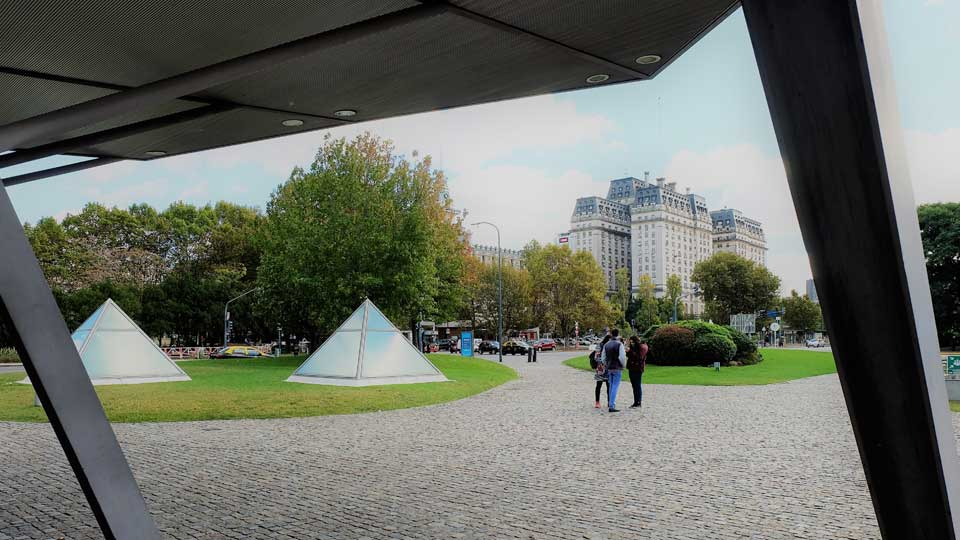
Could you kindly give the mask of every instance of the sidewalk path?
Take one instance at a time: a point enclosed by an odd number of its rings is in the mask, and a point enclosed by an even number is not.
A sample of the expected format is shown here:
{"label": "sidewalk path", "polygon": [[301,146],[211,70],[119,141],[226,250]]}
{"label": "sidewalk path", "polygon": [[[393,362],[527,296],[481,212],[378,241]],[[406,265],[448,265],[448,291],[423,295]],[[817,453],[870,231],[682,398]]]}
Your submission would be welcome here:
{"label": "sidewalk path", "polygon": [[[520,370],[521,378],[483,394],[448,404],[371,414],[294,419],[117,425],[115,429],[157,521],[168,539],[264,538],[397,539],[423,538],[618,539],[876,539],[880,537],[836,375],[759,387],[647,386],[644,411],[627,410],[615,415],[592,409],[592,374],[560,365],[571,353],[545,353],[535,365],[509,355],[504,361]],[[0,538],[99,538],[98,530],[50,427],[42,424],[0,423]],[[621,406],[632,400],[629,384],[621,388]]]}

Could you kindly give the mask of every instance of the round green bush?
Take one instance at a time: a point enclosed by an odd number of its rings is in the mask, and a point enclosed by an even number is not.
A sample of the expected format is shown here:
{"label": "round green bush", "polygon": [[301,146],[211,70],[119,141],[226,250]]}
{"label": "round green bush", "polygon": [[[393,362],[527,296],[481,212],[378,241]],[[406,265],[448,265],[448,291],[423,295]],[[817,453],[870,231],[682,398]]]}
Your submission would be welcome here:
{"label": "round green bush", "polygon": [[650,350],[647,362],[651,364],[680,366],[701,364],[692,353],[693,344],[696,336],[692,330],[676,325],[663,325],[656,329],[648,342]]}
{"label": "round green bush", "polygon": [[699,364],[711,364],[718,362],[725,364],[734,358],[737,348],[733,340],[728,337],[715,333],[707,333],[696,338],[693,343],[692,350],[693,355]]}
{"label": "round green bush", "polygon": [[748,360],[754,356],[757,350],[756,343],[750,338],[741,332],[729,326],[721,327],[726,331],[729,338],[733,341],[736,346],[736,353],[734,359],[739,361]]}

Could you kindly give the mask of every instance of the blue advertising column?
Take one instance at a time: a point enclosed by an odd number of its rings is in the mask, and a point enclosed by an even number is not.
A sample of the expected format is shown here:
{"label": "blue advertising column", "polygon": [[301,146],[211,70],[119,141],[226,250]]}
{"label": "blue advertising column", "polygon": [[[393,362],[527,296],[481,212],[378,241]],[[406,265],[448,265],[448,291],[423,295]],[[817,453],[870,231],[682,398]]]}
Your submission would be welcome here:
{"label": "blue advertising column", "polygon": [[462,331],[461,334],[461,356],[471,357],[473,356],[474,350],[473,336],[472,331]]}

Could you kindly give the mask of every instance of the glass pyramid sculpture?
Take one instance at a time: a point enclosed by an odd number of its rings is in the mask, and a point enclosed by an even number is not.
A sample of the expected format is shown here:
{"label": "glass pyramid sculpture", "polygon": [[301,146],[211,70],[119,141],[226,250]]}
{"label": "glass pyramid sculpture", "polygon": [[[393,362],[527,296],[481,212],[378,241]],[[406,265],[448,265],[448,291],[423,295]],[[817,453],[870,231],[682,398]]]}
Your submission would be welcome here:
{"label": "glass pyramid sculpture", "polygon": [[190,381],[190,377],[161,351],[158,347],[112,299],[107,299],[89,318],[74,331],[72,337],[87,372],[94,385],[117,384],[133,384],[157,382]]}
{"label": "glass pyramid sculpture", "polygon": [[430,382],[442,382],[448,380],[379,310],[370,300],[365,300],[323,345],[307,358],[287,381],[292,382],[346,386],[365,386]]}

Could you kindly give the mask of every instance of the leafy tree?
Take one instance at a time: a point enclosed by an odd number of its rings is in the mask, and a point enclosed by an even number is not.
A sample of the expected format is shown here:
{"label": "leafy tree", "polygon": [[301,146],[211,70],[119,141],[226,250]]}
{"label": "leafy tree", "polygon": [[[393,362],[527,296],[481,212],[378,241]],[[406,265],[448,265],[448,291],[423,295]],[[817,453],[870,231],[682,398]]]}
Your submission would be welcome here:
{"label": "leafy tree", "polygon": [[365,297],[370,297],[393,321],[411,323],[421,316],[442,319],[454,318],[460,310],[464,295],[460,289],[466,249],[461,223],[453,217],[442,172],[432,169],[429,158],[411,162],[393,154],[392,144],[366,133],[350,141],[327,137],[308,170],[296,168],[287,181],[276,189],[267,207],[267,218],[262,228],[262,256],[257,281],[270,304],[264,307],[287,328],[302,335],[331,333]]}
{"label": "leafy tree", "polygon": [[820,329],[822,325],[821,313],[820,306],[812,301],[805,295],[799,295],[796,290],[792,290],[790,297],[784,298],[782,302],[784,309],[783,321],[792,329],[805,333]]}
{"label": "leafy tree", "polygon": [[588,252],[573,253],[567,246],[541,245],[532,242],[525,250],[525,264],[530,274],[533,287],[537,292],[535,312],[539,316],[538,323],[563,337],[573,335],[575,321],[580,323],[581,328],[602,328],[615,322],[612,306],[606,299],[606,284],[602,269]]}
{"label": "leafy tree", "polygon": [[626,317],[632,296],[630,290],[630,280],[629,269],[622,267],[615,270],[615,291],[612,296],[613,305],[616,312],[616,324],[620,327],[625,327],[628,323]]}
{"label": "leafy tree", "polygon": [[709,258],[696,264],[691,280],[699,285],[706,301],[706,315],[712,320],[721,324],[727,324],[731,314],[756,312],[767,308],[775,302],[780,285],[780,279],[764,267],[731,252],[717,252]]}
{"label": "leafy tree", "polygon": [[960,294],[960,203],[939,203],[919,206],[918,216],[933,304],[934,313],[941,346],[952,346],[960,342],[960,303],[956,302]]}
{"label": "leafy tree", "polygon": [[659,304],[654,292],[656,287],[649,275],[644,274],[640,276],[637,286],[636,303],[636,309],[632,318],[633,323],[639,332],[644,332],[650,327],[661,323],[662,319],[659,315]]}

